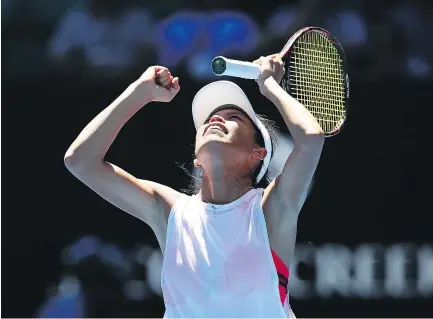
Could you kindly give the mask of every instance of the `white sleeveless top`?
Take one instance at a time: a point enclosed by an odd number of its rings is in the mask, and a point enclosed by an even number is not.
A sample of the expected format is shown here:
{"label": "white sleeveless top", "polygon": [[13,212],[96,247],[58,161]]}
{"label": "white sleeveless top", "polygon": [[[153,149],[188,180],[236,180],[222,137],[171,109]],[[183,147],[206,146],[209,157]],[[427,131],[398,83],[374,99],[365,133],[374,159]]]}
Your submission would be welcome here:
{"label": "white sleeveless top", "polygon": [[167,229],[166,244],[161,279],[166,310],[164,318],[207,318],[211,317],[252,318],[288,318],[281,302],[278,287],[278,277],[272,256],[263,212],[261,206],[263,189],[253,189],[233,202],[225,205],[214,205],[202,202],[199,196],[181,195],[170,212]]}

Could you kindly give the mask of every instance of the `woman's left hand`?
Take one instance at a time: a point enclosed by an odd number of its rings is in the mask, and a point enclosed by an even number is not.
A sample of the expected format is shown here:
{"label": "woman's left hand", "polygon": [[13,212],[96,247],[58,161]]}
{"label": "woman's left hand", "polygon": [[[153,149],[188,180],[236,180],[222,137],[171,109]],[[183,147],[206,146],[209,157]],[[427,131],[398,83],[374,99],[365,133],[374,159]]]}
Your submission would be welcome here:
{"label": "woman's left hand", "polygon": [[273,78],[279,84],[285,72],[284,64],[279,54],[275,54],[265,57],[261,57],[253,62],[253,63],[257,64],[261,66],[260,68],[261,72],[257,82],[261,91],[264,87],[265,82],[270,78]]}

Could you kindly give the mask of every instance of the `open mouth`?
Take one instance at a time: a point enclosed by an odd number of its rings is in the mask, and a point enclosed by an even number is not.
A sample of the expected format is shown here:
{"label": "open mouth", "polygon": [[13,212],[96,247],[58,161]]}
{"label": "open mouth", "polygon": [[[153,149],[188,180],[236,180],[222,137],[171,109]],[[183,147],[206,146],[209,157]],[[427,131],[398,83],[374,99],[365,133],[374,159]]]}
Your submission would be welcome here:
{"label": "open mouth", "polygon": [[218,123],[214,123],[205,128],[204,134],[205,134],[210,131],[219,131],[225,133],[223,134],[227,134],[227,130],[224,125]]}

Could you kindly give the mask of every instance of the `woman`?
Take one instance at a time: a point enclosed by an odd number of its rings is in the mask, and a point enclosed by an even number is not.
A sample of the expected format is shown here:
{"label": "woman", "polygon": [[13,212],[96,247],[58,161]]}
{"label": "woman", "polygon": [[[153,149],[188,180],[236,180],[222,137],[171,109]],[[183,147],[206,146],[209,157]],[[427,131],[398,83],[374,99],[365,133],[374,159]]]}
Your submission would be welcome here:
{"label": "woman", "polygon": [[194,166],[201,170],[202,182],[198,193],[189,197],[159,183],[138,179],[113,164],[104,161],[104,156],[123,125],[142,107],[151,102],[170,102],[180,90],[178,78],[173,78],[168,69],[157,66],[151,67],[108,107],[89,123],[66,152],[65,164],[74,175],[101,196],[114,205],[147,223],[153,230],[164,254],[162,284],[166,309],[165,317],[287,317],[280,299],[277,273],[273,258],[278,255],[286,265],[290,265],[295,245],[297,218],[305,199],[306,192],[319,160],[324,141],[324,135],[318,123],[308,110],[283,90],[278,84],[284,72],[283,64],[278,54],[255,60],[262,70],[257,82],[260,92],[278,108],[294,139],[294,147],[281,173],[265,188],[255,188],[264,177],[272,154],[272,145],[269,133],[254,111],[244,92],[235,84],[225,81],[214,82],[201,89],[194,98],[192,107],[194,123],[197,128]]}

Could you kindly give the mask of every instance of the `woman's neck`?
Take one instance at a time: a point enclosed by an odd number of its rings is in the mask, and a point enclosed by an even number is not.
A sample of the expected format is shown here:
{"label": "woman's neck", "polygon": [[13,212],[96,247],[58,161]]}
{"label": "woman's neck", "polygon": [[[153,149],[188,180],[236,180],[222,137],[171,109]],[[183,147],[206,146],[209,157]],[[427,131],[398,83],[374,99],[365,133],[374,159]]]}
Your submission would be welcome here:
{"label": "woman's neck", "polygon": [[253,188],[250,176],[243,177],[239,177],[232,175],[231,177],[227,175],[219,178],[215,178],[215,176],[209,176],[203,175],[203,183],[199,194],[204,202],[220,205],[221,204],[227,204],[232,202],[239,198]]}

